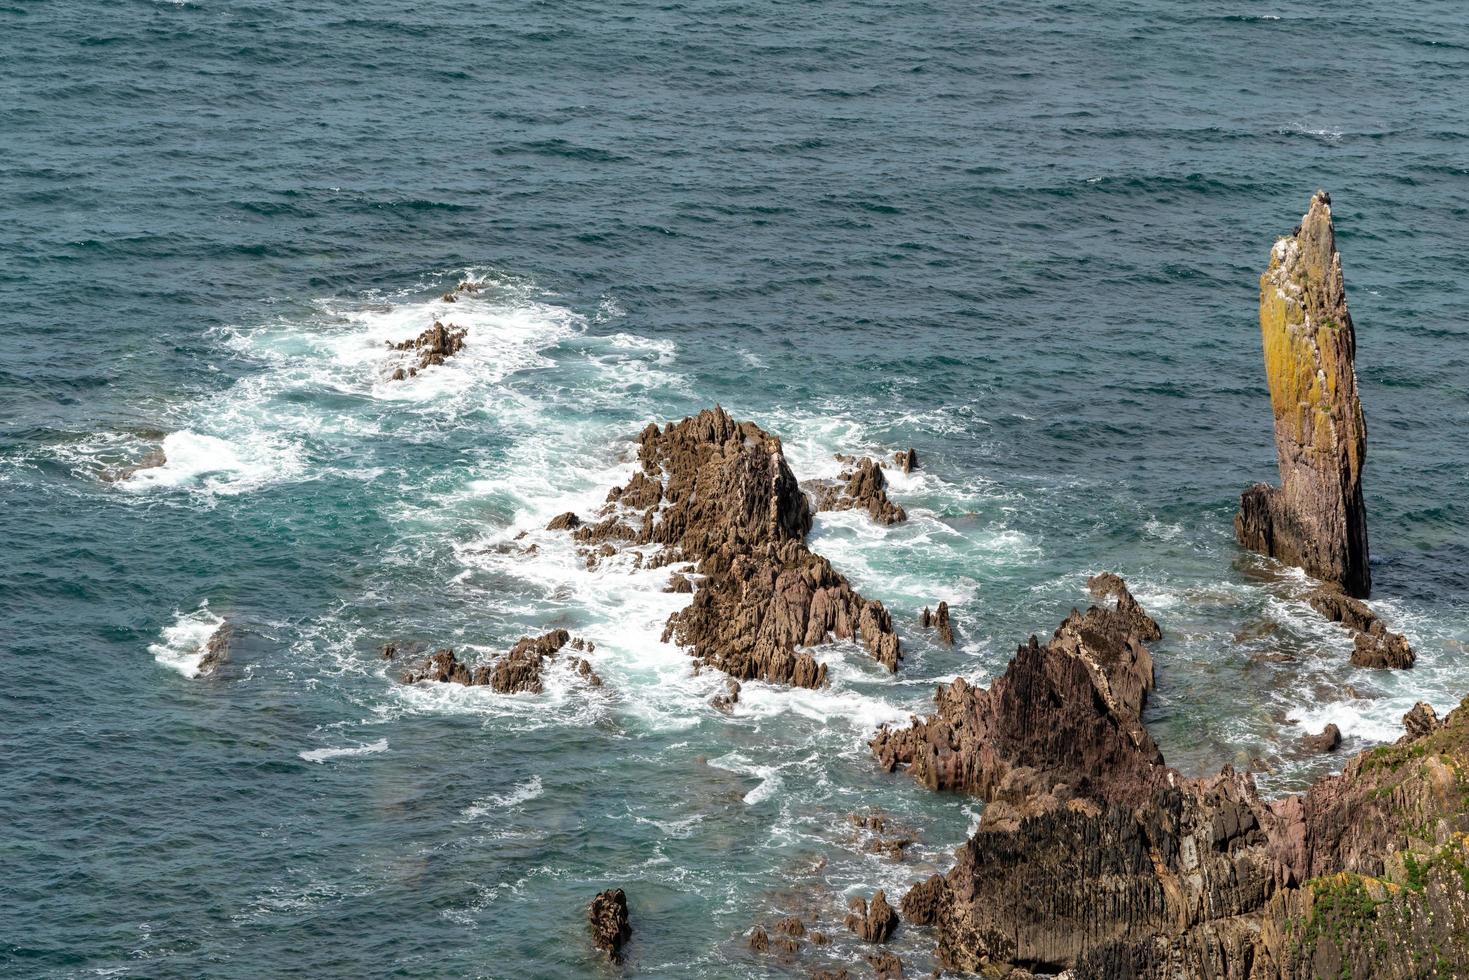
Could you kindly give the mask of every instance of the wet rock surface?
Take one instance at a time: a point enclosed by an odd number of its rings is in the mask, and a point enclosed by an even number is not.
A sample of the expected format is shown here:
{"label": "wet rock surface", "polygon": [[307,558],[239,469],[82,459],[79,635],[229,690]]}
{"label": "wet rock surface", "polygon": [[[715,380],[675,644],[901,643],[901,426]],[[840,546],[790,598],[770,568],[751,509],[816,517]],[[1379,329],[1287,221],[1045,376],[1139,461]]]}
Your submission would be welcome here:
{"label": "wet rock surface", "polygon": [[1302,739],[1302,746],[1306,751],[1314,753],[1323,753],[1335,751],[1339,747],[1342,738],[1341,733],[1337,725],[1330,723],[1320,733],[1306,736]]}
{"label": "wet rock surface", "polygon": [[1354,633],[1354,650],[1350,660],[1353,665],[1362,667],[1402,669],[1412,667],[1416,661],[1416,655],[1405,637],[1390,631],[1371,609],[1361,600],[1351,596],[1334,584],[1327,584],[1312,591],[1307,598],[1312,607],[1330,620],[1340,623]]}
{"label": "wet rock surface", "polygon": [[[451,648],[436,649],[419,667],[403,672],[401,683],[414,684],[422,682],[453,683],[469,686],[489,686],[501,693],[541,693],[543,689],[543,674],[547,664],[569,645],[576,651],[593,652],[596,646],[580,638],[574,640],[565,629],[556,629],[538,637],[523,637],[503,656],[492,665],[475,665],[459,660]],[[591,686],[602,686],[602,679],[593,670],[589,661],[582,657],[569,657],[568,661],[573,670]],[[389,644],[383,648],[383,659],[391,659],[397,655],[397,645]]]}
{"label": "wet rock surface", "polygon": [[595,947],[605,952],[612,961],[620,963],[623,958],[622,949],[631,936],[631,931],[626,896],[621,888],[601,892],[592,901],[588,909],[588,918]]}
{"label": "wet rock surface", "polygon": [[592,558],[602,549],[615,554],[615,546],[660,546],[649,566],[693,561],[699,577],[691,604],[670,616],[663,638],[685,647],[699,664],[711,666],[741,680],[756,679],[813,688],[825,684],[826,668],[807,649],[836,639],[859,641],[877,661],[895,672],[901,647],[883,603],[863,597],[827,561],[808,549],[804,540],[811,527],[811,507],[785,460],[780,440],[749,422],[737,422],[718,407],[661,428],[650,424],[639,437],[639,469],[625,486],[613,488],[596,523],[585,523],[571,532]]}
{"label": "wet rock surface", "polygon": [[229,660],[234,627],[227,620],[218,626],[206,642],[205,651],[198,665],[197,676],[207,676],[215,673]]}
{"label": "wet rock surface", "polygon": [[850,911],[845,920],[846,927],[867,943],[885,943],[896,930],[899,923],[898,913],[887,903],[884,891],[879,890],[874,895],[870,902],[858,896],[852,898],[849,904]]}
{"label": "wet rock surface", "polygon": [[987,801],[978,831],[957,851],[953,869],[915,884],[901,902],[908,923],[932,929],[940,962],[949,969],[1003,974],[1010,969],[1104,977],[1300,978],[1339,975],[1395,977],[1449,975],[1469,962],[1469,792],[1461,774],[1469,771],[1469,709],[1462,705],[1440,726],[1427,705],[1408,713],[1408,734],[1398,743],[1355,756],[1340,775],[1320,780],[1304,794],[1267,802],[1259,796],[1251,776],[1226,768],[1212,778],[1188,779],[1166,765],[1138,718],[1153,672],[1141,637],[1157,631],[1120,582],[1105,578],[1092,586],[1116,604],[1071,615],[1048,644],[1028,643],[987,692],[956,682],[937,695],[938,714],[874,739],[874,752],[889,768],[906,768],[930,787],[967,791]]}
{"label": "wet rock surface", "polygon": [[874,522],[885,526],[905,521],[908,517],[903,508],[895,504],[888,498],[886,478],[880,465],[873,459],[864,457],[857,460],[834,481],[812,481],[811,486],[817,511],[864,510]]}
{"label": "wet rock surface", "polygon": [[1274,243],[1268,268],[1260,279],[1260,322],[1274,421],[1280,488],[1259,484],[1244,492],[1234,526],[1241,545],[1302,568],[1315,577],[1339,584],[1350,596],[1365,597],[1371,592],[1366,518],[1360,475],[1366,454],[1366,432],[1355,378],[1355,329],[1347,308],[1340,256],[1336,249],[1329,195],[1318,190],[1295,233]]}
{"label": "wet rock surface", "polygon": [[432,325],[417,337],[397,343],[388,342],[387,347],[394,351],[410,351],[416,354],[416,364],[395,369],[390,380],[402,380],[415,376],[421,370],[431,366],[443,364],[447,358],[459,352],[464,346],[467,331],[452,324],[446,325],[436,320]]}

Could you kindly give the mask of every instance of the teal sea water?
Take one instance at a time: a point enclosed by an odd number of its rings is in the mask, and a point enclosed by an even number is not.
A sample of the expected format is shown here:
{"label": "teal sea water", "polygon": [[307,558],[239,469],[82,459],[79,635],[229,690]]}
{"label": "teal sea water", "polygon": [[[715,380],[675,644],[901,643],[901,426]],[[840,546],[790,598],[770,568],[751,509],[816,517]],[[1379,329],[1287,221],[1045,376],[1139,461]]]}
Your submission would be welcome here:
{"label": "teal sea water", "polygon": [[[1469,690],[1469,382],[1469,21],[1460,2],[1118,2],[532,3],[0,0],[0,798],[0,973],[16,977],[551,977],[612,975],[589,951],[583,908],[599,888],[627,888],[635,931],[627,968],[646,977],[779,977],[861,960],[840,920],[848,896],[905,887],[946,865],[979,808],[878,771],[864,744],[877,726],[923,710],[938,680],[993,678],[1029,633],[1049,634],[1100,569],[1120,570],[1166,631],[1149,721],[1168,759],[1191,773],[1255,761],[1270,792],[1295,790],[1342,760],[1298,756],[1298,737],[1336,721],[1351,752],[1392,737],[1415,700],[1450,708]],[[782,436],[799,478],[834,475],[834,454],[918,448],[923,469],[890,479],[910,521],[881,529],[854,513],[821,515],[811,544],[897,616],[907,659],[892,678],[854,648],[831,647],[832,686],[813,693],[750,684],[732,717],[707,705],[720,683],[658,637],[681,597],[660,592],[666,576],[612,561],[592,572],[543,524],[625,480],[637,431],[716,403]],[[1348,667],[1349,640],[1300,601],[1307,580],[1237,550],[1230,523],[1239,491],[1275,470],[1255,311],[1258,272],[1318,186],[1330,190],[1358,337],[1376,609],[1419,650],[1416,669],[1387,675]],[[558,625],[595,640],[600,691],[555,671],[541,696],[398,684],[378,645],[412,639],[485,657]],[[463,354],[407,382],[390,384],[384,342],[414,336],[438,317],[469,328]],[[797,964],[752,955],[743,938],[752,924],[798,912],[836,940]],[[846,817],[876,806],[913,832],[905,861],[871,853]],[[219,616],[236,624],[234,660],[217,678],[189,676]],[[953,607],[961,642],[940,649],[913,627],[920,609],[943,598]],[[911,970],[929,968],[926,938],[908,931],[895,944]],[[465,276],[487,284],[479,297],[448,306],[437,297]],[[161,446],[166,464],[110,481]]]}

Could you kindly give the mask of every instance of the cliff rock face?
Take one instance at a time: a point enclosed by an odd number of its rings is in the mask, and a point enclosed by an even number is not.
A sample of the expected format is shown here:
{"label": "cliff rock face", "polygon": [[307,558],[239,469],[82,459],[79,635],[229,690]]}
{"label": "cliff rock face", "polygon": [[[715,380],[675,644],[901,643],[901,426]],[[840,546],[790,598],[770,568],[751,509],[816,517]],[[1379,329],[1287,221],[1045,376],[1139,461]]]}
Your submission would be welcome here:
{"label": "cliff rock face", "polygon": [[611,542],[663,546],[656,563],[694,561],[699,577],[691,604],[671,617],[663,637],[688,648],[696,660],[743,680],[754,678],[812,688],[825,684],[826,668],[804,649],[836,639],[858,640],[876,660],[895,672],[900,655],[899,641],[883,603],[860,596],[840,573],[804,544],[812,523],[810,503],[785,461],[780,440],[750,422],[737,422],[718,407],[661,428],[650,424],[640,436],[639,469],[625,486],[613,488],[597,523],[558,519],[585,547],[610,547]]}
{"label": "cliff rock face", "polygon": [[1335,246],[1329,196],[1318,190],[1295,233],[1274,243],[1268,268],[1260,280],[1260,321],[1272,407],[1281,488],[1258,484],[1245,492],[1234,524],[1241,545],[1301,567],[1315,577],[1340,584],[1351,596],[1366,597],[1370,590],[1367,532],[1360,477],[1366,450],[1366,431],[1356,385],[1354,327],[1347,307],[1339,254]]}
{"label": "cliff rock face", "polygon": [[910,924],[932,927],[945,967],[1001,974],[1013,968],[1099,977],[1186,978],[1427,977],[1469,974],[1469,707],[1461,706],[1441,725],[1425,705],[1408,714],[1409,734],[1395,745],[1364,753],[1304,794],[1266,803],[1249,776],[1227,768],[1211,778],[1188,779],[1166,765],[1138,717],[1153,674],[1142,636],[1156,637],[1156,627],[1114,576],[1098,576],[1093,587],[1117,602],[1068,617],[1049,644],[1028,643],[988,692],[957,682],[938,694],[939,714],[900,731],[883,730],[872,746],[888,767],[906,767],[926,785],[969,792],[987,801],[978,832],[957,851],[953,869],[914,886],[900,906]]}

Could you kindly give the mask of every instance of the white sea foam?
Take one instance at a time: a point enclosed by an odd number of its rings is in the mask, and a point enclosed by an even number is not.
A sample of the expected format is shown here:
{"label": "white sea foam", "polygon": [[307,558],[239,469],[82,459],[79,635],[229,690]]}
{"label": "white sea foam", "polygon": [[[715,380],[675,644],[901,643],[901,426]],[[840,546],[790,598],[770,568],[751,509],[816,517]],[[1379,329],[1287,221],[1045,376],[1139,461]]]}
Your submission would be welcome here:
{"label": "white sea foam", "polygon": [[543,795],[543,786],[540,776],[533,776],[528,780],[518,784],[503,794],[493,794],[477,800],[461,812],[462,818],[467,821],[475,820],[494,812],[512,809],[520,805]]}
{"label": "white sea foam", "polygon": [[243,443],[234,443],[218,437],[185,430],[167,434],[161,443],[165,459],[162,465],[140,469],[118,484],[131,492],[163,487],[193,486],[224,494],[238,493],[272,481],[286,478],[301,469],[300,452],[290,445],[273,444],[268,438],[252,439]]}
{"label": "white sea foam", "polygon": [[223,618],[211,613],[206,600],[194,611],[187,613],[175,612],[175,622],[161,630],[160,642],[149,645],[148,650],[158,663],[177,671],[185,677],[192,678],[198,675],[201,662],[206,654],[208,641],[224,622]]}
{"label": "white sea foam", "polygon": [[386,737],[373,742],[347,747],[331,747],[299,752],[299,757],[306,761],[316,763],[323,763],[334,758],[351,757],[381,753],[388,751],[389,743]]}

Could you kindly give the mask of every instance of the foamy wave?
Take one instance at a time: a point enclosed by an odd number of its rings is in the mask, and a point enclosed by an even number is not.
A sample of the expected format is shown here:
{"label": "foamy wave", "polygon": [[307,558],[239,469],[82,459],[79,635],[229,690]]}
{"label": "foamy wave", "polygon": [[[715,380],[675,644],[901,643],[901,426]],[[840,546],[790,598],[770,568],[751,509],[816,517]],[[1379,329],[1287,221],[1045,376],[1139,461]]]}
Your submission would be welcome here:
{"label": "foamy wave", "polygon": [[185,430],[167,434],[162,443],[164,461],[161,465],[139,469],[117,485],[129,491],[143,491],[156,488],[192,487],[220,494],[240,493],[264,484],[290,478],[302,469],[300,449],[290,445],[272,444],[268,439],[254,439],[239,445],[215,436]]}
{"label": "foamy wave", "polygon": [[528,780],[515,786],[504,794],[491,795],[475,801],[460,813],[465,821],[471,821],[494,812],[511,809],[543,795],[543,788],[540,776],[533,776]]}
{"label": "foamy wave", "polygon": [[159,642],[149,646],[148,651],[158,663],[176,671],[188,679],[198,676],[200,664],[206,654],[208,641],[224,622],[223,618],[211,613],[206,601],[195,611],[188,613],[177,613],[174,623],[162,629]]}
{"label": "foamy wave", "polygon": [[308,762],[323,763],[331,759],[345,757],[352,757],[387,752],[389,745],[388,739],[384,738],[372,742],[350,747],[334,747],[303,751],[299,753],[300,758]]}

